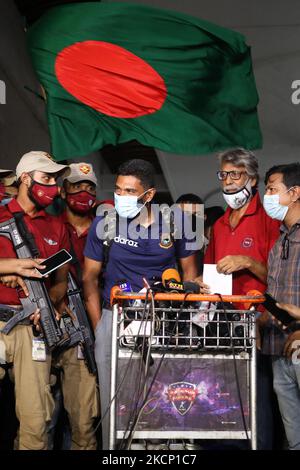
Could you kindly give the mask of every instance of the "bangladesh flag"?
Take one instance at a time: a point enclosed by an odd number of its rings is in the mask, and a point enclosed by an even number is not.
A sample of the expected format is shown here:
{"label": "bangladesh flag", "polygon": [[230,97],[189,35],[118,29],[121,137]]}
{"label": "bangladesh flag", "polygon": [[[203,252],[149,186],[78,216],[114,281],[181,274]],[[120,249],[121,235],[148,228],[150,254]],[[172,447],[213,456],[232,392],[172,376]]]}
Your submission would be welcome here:
{"label": "bangladesh flag", "polygon": [[119,3],[102,3],[91,2],[64,5],[51,9],[29,29],[28,38],[33,63],[40,81],[47,93],[47,113],[53,153],[57,160],[83,156],[108,144],[116,144],[135,139],[145,145],[174,153],[195,154],[207,153],[235,146],[242,146],[249,149],[261,147],[262,141],[256,109],[258,98],[252,68],[250,49],[240,34],[188,15],[144,6]]}

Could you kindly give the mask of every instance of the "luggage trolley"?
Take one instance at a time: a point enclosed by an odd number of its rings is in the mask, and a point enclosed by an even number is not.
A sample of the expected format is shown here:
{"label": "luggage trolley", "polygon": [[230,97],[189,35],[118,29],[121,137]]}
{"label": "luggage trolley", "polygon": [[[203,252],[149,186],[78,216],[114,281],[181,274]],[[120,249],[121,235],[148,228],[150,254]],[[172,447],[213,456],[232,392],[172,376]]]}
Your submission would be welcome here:
{"label": "luggage trolley", "polygon": [[111,293],[111,302],[113,309],[111,388],[110,427],[110,448],[147,449],[147,443],[159,440],[163,449],[196,449],[195,440],[201,444],[201,439],[250,439],[252,449],[256,449],[256,376],[255,305],[264,301],[264,297],[256,291],[249,292],[247,296],[230,296],[191,294],[160,293],[153,295],[149,290],[146,294],[122,293],[116,286]]}

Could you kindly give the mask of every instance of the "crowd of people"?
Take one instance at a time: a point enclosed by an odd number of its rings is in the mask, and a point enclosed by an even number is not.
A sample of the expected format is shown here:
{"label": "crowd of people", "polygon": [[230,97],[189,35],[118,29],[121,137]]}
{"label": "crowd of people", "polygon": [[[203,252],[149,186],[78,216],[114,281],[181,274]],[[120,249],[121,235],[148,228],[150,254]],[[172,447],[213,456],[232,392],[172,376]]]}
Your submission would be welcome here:
{"label": "crowd of people", "polygon": [[[203,202],[200,197],[193,194],[183,194],[175,203],[193,238],[184,230],[175,237],[172,228],[166,233],[164,220],[155,209],[155,171],[150,162],[136,159],[124,162],[117,171],[115,186],[112,190],[114,201],[109,207],[96,200],[97,180],[92,164],[81,162],[64,165],[58,163],[46,152],[32,151],[22,156],[15,170],[0,170],[0,327],[0,331],[22,308],[22,299],[30,295],[26,279],[36,279],[45,285],[58,325],[66,316],[72,318],[68,297],[68,280],[71,273],[81,291],[87,317],[94,335],[94,355],[97,366],[97,374],[90,373],[84,360],[80,343],[53,351],[45,341],[39,307],[8,332],[0,332],[0,415],[4,417],[9,388],[16,418],[12,433],[15,450],[44,450],[56,448],[78,450],[109,449],[109,422],[112,325],[111,288],[125,280],[134,293],[144,288],[144,279],[159,278],[167,268],[178,268],[183,281],[197,281],[201,293],[208,294],[211,288],[202,281],[203,264],[215,264],[219,273],[232,274],[233,294],[244,295],[253,290],[272,295],[283,309],[293,317],[292,328],[286,328],[261,306],[257,310],[257,391],[258,449],[273,449],[276,441],[276,420],[281,416],[289,449],[300,449],[300,346],[300,284],[300,163],[284,164],[270,168],[265,175],[265,194],[262,202],[258,189],[259,171],[257,158],[252,152],[239,148],[219,154],[219,170],[216,175],[227,207],[207,207],[204,211],[204,229],[199,246],[195,243],[197,222]],[[19,259],[11,240],[1,232],[1,228],[12,218],[23,224],[32,258]],[[45,278],[38,271],[46,259],[63,249],[72,254],[72,261],[58,268]],[[108,239],[105,230],[108,216],[114,223],[114,234]],[[11,429],[7,415],[0,425],[0,439],[4,435],[3,426]],[[63,431],[58,445],[57,436],[60,427]],[[61,204],[54,205],[59,197]]]}

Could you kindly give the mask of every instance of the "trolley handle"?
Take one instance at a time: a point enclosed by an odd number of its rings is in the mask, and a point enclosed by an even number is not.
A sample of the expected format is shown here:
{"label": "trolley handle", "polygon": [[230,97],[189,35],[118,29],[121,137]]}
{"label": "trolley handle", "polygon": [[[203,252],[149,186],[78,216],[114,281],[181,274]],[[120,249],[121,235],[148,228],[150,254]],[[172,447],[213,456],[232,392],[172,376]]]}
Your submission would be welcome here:
{"label": "trolley handle", "polygon": [[[198,294],[164,293],[154,293],[154,301],[182,301],[197,302],[201,301],[216,302],[220,302],[221,298],[223,302],[236,303],[243,303],[248,310],[253,305],[263,303],[266,298],[258,291],[250,291],[245,295],[222,295],[222,296],[214,294],[209,295],[205,294]],[[121,291],[119,286],[115,286],[111,289],[110,300],[111,305],[128,300],[146,300],[146,293],[136,293],[134,292],[130,293]]]}

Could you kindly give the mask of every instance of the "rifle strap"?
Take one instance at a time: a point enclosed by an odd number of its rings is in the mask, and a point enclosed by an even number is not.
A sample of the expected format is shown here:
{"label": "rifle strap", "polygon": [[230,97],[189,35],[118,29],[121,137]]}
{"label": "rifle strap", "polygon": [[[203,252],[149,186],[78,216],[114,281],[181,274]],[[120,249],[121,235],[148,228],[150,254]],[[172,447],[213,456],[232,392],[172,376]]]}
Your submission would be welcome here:
{"label": "rifle strap", "polygon": [[102,271],[104,272],[108,262],[110,249],[116,235],[117,220],[118,216],[117,212],[116,211],[114,207],[113,209],[109,210],[105,217],[104,226],[104,234],[103,245],[103,260]]}
{"label": "rifle strap", "polygon": [[16,212],[12,214],[14,218],[19,232],[25,244],[29,249],[31,253],[33,258],[37,258],[40,257],[40,253],[38,249],[33,235],[29,230],[24,220],[24,212]]}
{"label": "rifle strap", "polygon": [[71,237],[69,237],[70,239],[70,255],[71,253],[73,260],[72,258],[71,264],[75,267],[77,281],[81,287],[82,285],[82,269],[79,261],[75,251],[74,246],[72,242]]}

